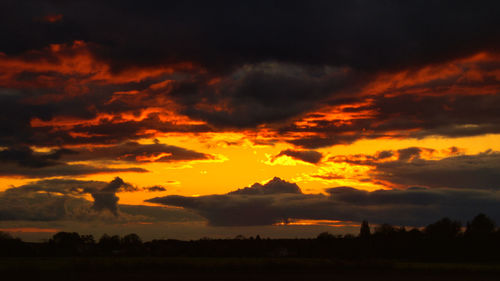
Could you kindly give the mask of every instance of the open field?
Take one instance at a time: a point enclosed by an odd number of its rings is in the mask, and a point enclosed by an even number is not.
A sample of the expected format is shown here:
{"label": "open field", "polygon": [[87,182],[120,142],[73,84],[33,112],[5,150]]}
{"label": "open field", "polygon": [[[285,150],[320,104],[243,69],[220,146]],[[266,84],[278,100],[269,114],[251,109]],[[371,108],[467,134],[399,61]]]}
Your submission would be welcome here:
{"label": "open field", "polygon": [[382,261],[369,261],[359,262],[324,259],[264,258],[174,258],[128,257],[111,258],[107,257],[88,257],[84,258],[0,258],[0,271],[5,280],[90,280],[94,281],[105,280],[222,280],[331,280],[347,281],[352,280],[435,280],[441,281],[450,280],[498,280],[500,269],[500,263],[413,263]]}

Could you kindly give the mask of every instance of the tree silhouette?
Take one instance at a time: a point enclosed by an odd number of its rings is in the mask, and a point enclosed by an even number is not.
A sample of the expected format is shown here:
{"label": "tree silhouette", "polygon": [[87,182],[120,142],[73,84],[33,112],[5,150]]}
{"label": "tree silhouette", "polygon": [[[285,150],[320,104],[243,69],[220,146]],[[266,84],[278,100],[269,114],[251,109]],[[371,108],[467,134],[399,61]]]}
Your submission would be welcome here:
{"label": "tree silhouette", "polygon": [[273,256],[337,258],[342,259],[395,259],[429,261],[500,261],[500,231],[495,231],[495,222],[484,214],[478,214],[467,226],[466,235],[462,235],[460,223],[445,217],[429,225],[422,231],[416,228],[406,230],[404,227],[394,227],[389,224],[382,224],[370,231],[370,226],[367,221],[362,221],[358,237],[348,234],[343,236],[324,232],[320,233],[316,239],[307,238],[285,239],[263,239],[258,235],[253,239],[245,239],[241,236],[229,239],[202,238],[198,240],[185,241],[170,239],[153,240],[145,242],[135,233],[127,234],[121,238],[117,235],[112,236],[104,234],[96,245],[93,235],[80,235],[75,232],[58,232],[47,242],[25,242],[4,232],[0,232],[0,256],[12,257],[79,256],[136,256],[181,257],[266,257]]}
{"label": "tree silhouette", "polygon": [[103,234],[98,243],[98,246],[101,251],[106,254],[110,254],[115,253],[120,250],[120,238],[118,235],[110,236],[106,234]]}
{"label": "tree silhouette", "polygon": [[379,235],[386,236],[394,234],[396,232],[395,228],[392,225],[385,223],[379,226],[375,229],[375,233]]}
{"label": "tree silhouette", "polygon": [[126,235],[121,239],[121,246],[124,251],[129,255],[135,255],[141,252],[142,250],[143,243],[141,239],[137,234],[133,233]]}
{"label": "tree silhouette", "polygon": [[461,223],[457,221],[453,221],[448,218],[444,218],[434,223],[429,225],[425,229],[425,234],[432,239],[440,240],[444,240],[456,238],[460,234],[461,228]]}
{"label": "tree silhouette", "polygon": [[49,240],[49,244],[53,245],[54,249],[56,250],[56,254],[61,255],[66,255],[70,254],[72,255],[82,253],[84,250],[85,241],[78,233],[74,232],[59,232],[54,234],[52,238]]}
{"label": "tree silhouette", "polygon": [[484,214],[480,213],[470,222],[467,223],[467,227],[465,233],[466,237],[477,239],[485,238],[489,236],[494,233],[495,229],[495,222],[490,218]]}
{"label": "tree silhouette", "polygon": [[365,220],[363,220],[361,225],[359,237],[363,239],[366,239],[370,237],[371,233],[370,227],[368,222]]}
{"label": "tree silhouette", "polygon": [[133,233],[126,235],[121,239],[123,245],[128,246],[137,246],[142,244],[142,240],[141,239],[137,234]]}
{"label": "tree silhouette", "polygon": [[333,239],[336,237],[328,232],[323,232],[321,233],[317,236],[317,239],[322,240],[328,240]]}

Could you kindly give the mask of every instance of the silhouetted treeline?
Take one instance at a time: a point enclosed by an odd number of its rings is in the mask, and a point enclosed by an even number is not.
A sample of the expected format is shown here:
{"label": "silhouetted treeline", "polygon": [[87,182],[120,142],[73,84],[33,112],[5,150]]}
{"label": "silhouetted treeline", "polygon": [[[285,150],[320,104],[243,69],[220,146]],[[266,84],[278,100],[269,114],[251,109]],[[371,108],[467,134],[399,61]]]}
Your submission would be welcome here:
{"label": "silhouetted treeline", "polygon": [[0,232],[0,256],[151,256],[174,257],[304,257],[354,259],[387,259],[441,261],[500,261],[500,229],[496,228],[494,222],[484,214],[479,214],[463,228],[460,222],[444,218],[421,229],[409,229],[383,224],[371,229],[367,221],[362,223],[359,235],[333,235],[327,232],[321,233],[314,239],[263,239],[258,236],[246,238],[240,235],[233,239],[205,239],[186,241],[169,239],[143,242],[137,234],[129,234],[122,237],[105,235],[96,241],[92,235],[83,235],[73,232],[59,232],[46,242],[40,243],[29,243]]}

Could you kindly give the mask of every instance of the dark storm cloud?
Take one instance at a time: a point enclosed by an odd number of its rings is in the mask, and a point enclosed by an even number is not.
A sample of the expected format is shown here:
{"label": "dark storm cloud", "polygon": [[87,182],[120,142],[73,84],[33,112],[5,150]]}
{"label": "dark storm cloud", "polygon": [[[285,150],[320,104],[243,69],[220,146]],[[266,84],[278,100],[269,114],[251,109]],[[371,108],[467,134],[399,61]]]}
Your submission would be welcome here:
{"label": "dark storm cloud", "polygon": [[[312,64],[349,65],[366,69],[385,67],[397,67],[410,64],[424,64],[462,55],[479,50],[493,50],[498,43],[499,31],[495,27],[500,23],[497,16],[499,7],[497,1],[445,1],[433,2],[429,1],[411,2],[389,1],[378,2],[368,1],[330,2],[255,1],[243,3],[231,1],[186,1],[175,3],[120,1],[73,1],[69,2],[47,1],[8,1],[2,10],[2,33],[5,37],[0,50],[8,54],[18,53],[46,46],[51,43],[68,42],[76,39],[96,43],[95,54],[111,63],[116,70],[129,66],[159,64],[180,61],[195,61],[213,69],[237,64],[259,62],[265,60],[277,60]],[[53,23],[40,22],[35,19],[56,14],[63,15],[63,20]]]}
{"label": "dark storm cloud", "polygon": [[282,151],[277,155],[272,158],[275,159],[281,156],[285,155],[293,158],[299,160],[313,164],[316,164],[320,162],[323,156],[320,152],[315,151],[311,150],[304,151],[298,150],[292,150],[288,149]]}
{"label": "dark storm cloud", "polygon": [[[481,52],[498,53],[500,33],[499,5],[497,1],[423,1],[413,2],[391,1],[323,1],[319,2],[259,1],[240,2],[230,1],[184,1],[177,3],[161,3],[153,1],[46,1],[4,1],[0,14],[0,59],[12,58],[35,65],[51,63],[58,66],[67,58],[86,53],[74,69],[59,72],[57,68],[40,70],[28,68],[0,83],[0,146],[10,146],[17,144],[52,146],[70,144],[116,144],[135,139],[154,137],[154,130],[161,132],[195,132],[218,131],[228,128],[257,128],[262,124],[280,127],[279,133],[309,132],[318,134],[290,140],[296,146],[310,148],[350,143],[358,139],[386,137],[389,131],[411,130],[411,137],[425,137],[430,135],[465,136],[499,132],[494,97],[459,97],[456,103],[448,97],[419,99],[412,95],[396,98],[375,98],[373,118],[362,118],[341,126],[320,122],[316,128],[300,128],[283,124],[326,105],[344,105],[361,100],[355,94],[380,74],[449,62]],[[115,114],[135,112],[153,106],[171,107],[157,102],[166,98],[175,102],[177,112],[197,120],[207,121],[208,125],[180,125],[164,121],[157,116],[149,116],[143,120],[108,120],[93,124],[80,124],[69,130],[50,125],[32,128],[30,122],[34,119],[49,121],[56,117],[92,120],[102,113]],[[89,79],[101,63],[110,68],[110,76],[181,63],[192,65],[174,73],[154,75],[125,81],[101,78]],[[478,81],[467,79],[432,79],[421,85],[403,86],[401,91],[414,91],[422,87],[433,94],[453,85],[464,87],[498,86],[498,79],[490,75]],[[171,90],[145,91],[150,85],[169,79],[173,80]],[[141,90],[140,98],[115,98],[112,92]],[[498,69],[498,63],[480,62],[479,70]],[[444,106],[457,106],[449,112],[443,112]],[[89,70],[81,73],[75,70],[89,66]],[[467,98],[473,106],[464,108]],[[77,39],[85,43],[72,44]],[[390,136],[409,136],[403,133]]]}
{"label": "dark storm cloud", "polygon": [[[254,127],[259,124],[287,121],[291,118],[317,108],[321,102],[337,103],[344,102],[346,95],[359,88],[363,83],[360,79],[362,74],[355,74],[347,69],[324,66],[304,66],[286,63],[272,62],[266,62],[257,64],[243,65],[213,85],[206,85],[207,81],[189,82],[174,84],[174,89],[170,94],[177,103],[182,106],[181,113],[196,119],[200,119],[219,127],[235,127],[239,128]],[[222,109],[215,109],[222,104]]]}

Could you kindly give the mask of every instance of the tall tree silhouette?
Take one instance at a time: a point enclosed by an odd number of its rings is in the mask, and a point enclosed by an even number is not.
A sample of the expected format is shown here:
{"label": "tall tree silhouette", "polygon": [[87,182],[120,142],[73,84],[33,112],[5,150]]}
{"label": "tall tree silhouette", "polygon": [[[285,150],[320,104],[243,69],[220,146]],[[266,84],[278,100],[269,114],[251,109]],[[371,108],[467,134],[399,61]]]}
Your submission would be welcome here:
{"label": "tall tree silhouette", "polygon": [[467,223],[467,228],[465,233],[466,237],[477,239],[485,238],[491,235],[495,230],[495,222],[485,214],[481,213],[476,216],[472,221]]}
{"label": "tall tree silhouette", "polygon": [[368,222],[365,220],[363,220],[361,225],[359,237],[363,239],[366,239],[370,237],[371,233],[370,227]]}

